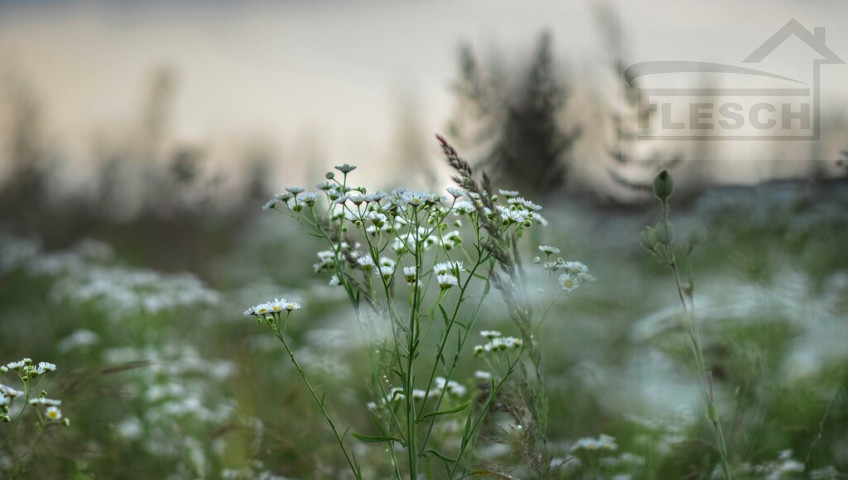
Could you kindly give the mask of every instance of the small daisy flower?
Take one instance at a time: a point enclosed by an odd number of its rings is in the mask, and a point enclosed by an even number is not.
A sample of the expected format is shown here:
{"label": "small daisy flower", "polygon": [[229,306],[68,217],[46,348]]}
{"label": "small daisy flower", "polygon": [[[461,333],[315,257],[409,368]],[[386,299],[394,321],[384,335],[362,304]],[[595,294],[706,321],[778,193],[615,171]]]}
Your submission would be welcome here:
{"label": "small daisy flower", "polygon": [[305,189],[302,187],[294,186],[290,186],[286,188],[286,192],[287,191],[292,194],[297,195],[297,194],[305,192]]}
{"label": "small daisy flower", "polygon": [[451,274],[446,274],[442,275],[438,275],[437,278],[438,283],[441,289],[445,290],[458,285],[458,281],[457,277]]}
{"label": "small daisy flower", "polygon": [[280,313],[287,308],[286,307],[287,301],[284,299],[276,299],[270,303],[270,308],[273,313]]}
{"label": "small daisy flower", "polygon": [[298,200],[303,203],[309,206],[313,206],[316,202],[318,198],[318,194],[314,192],[305,192],[298,195]]}
{"label": "small daisy flower", "polygon": [[262,303],[253,307],[254,314],[257,315],[264,315],[272,312],[272,308],[271,304],[267,303]]}
{"label": "small daisy flower", "polygon": [[558,277],[558,281],[563,291],[570,292],[579,287],[582,283],[579,276],[572,273],[565,273]]}
{"label": "small daisy flower", "polygon": [[474,204],[469,201],[461,201],[456,203],[453,207],[452,212],[458,215],[468,215],[472,214],[476,212],[476,208]]}
{"label": "small daisy flower", "polygon": [[449,194],[455,198],[458,198],[466,195],[466,191],[464,189],[456,187],[450,186],[452,187],[447,187],[446,189]]}
{"label": "small daisy flower", "polygon": [[45,397],[39,397],[32,399],[28,402],[32,405],[44,405],[56,407],[62,404],[61,400],[47,398]]}
{"label": "small daisy flower", "polygon": [[429,200],[430,194],[425,192],[415,191],[406,191],[401,194],[401,200],[408,205],[415,207],[423,205]]}
{"label": "small daisy flower", "polygon": [[517,197],[521,194],[517,191],[500,189],[499,192],[503,196],[508,199],[513,197]]}
{"label": "small daisy flower", "polygon": [[56,371],[57,368],[55,364],[48,362],[39,362],[39,363],[35,370],[38,375],[43,374],[49,371]]}
{"label": "small daisy flower", "polygon": [[365,200],[365,196],[358,192],[354,192],[356,193],[350,193],[348,196],[348,200],[352,203],[358,206],[362,204]]}
{"label": "small daisy flower", "polygon": [[289,313],[293,311],[301,308],[301,305],[297,302],[291,301],[287,301],[285,304],[285,308]]}
{"label": "small daisy flower", "polygon": [[373,260],[370,256],[364,256],[357,259],[357,262],[362,269],[368,272],[373,268],[375,264]]}
{"label": "small daisy flower", "polygon": [[500,217],[505,225],[513,224],[514,223],[523,224],[529,219],[528,214],[526,211],[504,207],[499,205],[496,208]]}
{"label": "small daisy flower", "polygon": [[379,202],[385,198],[386,198],[387,194],[385,192],[379,191],[372,194],[369,194],[365,196],[365,201],[369,203],[375,203]]}
{"label": "small daisy flower", "polygon": [[481,336],[482,336],[491,340],[491,339],[502,336],[502,334],[500,331],[492,330],[485,330],[480,332]]}
{"label": "small daisy flower", "polygon": [[531,201],[527,200],[522,197],[508,198],[508,203],[511,205],[515,205],[526,209],[530,211],[535,212],[541,210],[543,207]]}
{"label": "small daisy flower", "polygon": [[56,421],[61,420],[62,416],[62,412],[59,408],[54,406],[51,406],[47,408],[45,413],[47,417],[51,420]]}
{"label": "small daisy flower", "polygon": [[410,266],[408,267],[404,267],[403,270],[404,275],[407,282],[411,284],[416,280],[417,275],[417,271],[415,266]]}
{"label": "small daisy flower", "polygon": [[560,249],[552,246],[546,245],[540,245],[538,248],[541,252],[548,256],[552,255],[553,254],[558,254],[560,253]]}
{"label": "small daisy flower", "polygon": [[261,207],[263,211],[266,211],[270,209],[275,208],[279,200],[275,198],[273,198],[269,200]]}
{"label": "small daisy flower", "polygon": [[8,363],[4,366],[0,367],[0,372],[4,373],[10,370],[15,370],[23,368],[27,365],[31,364],[32,360],[29,358],[24,358],[18,361]]}
{"label": "small daisy flower", "polygon": [[330,287],[331,286],[338,286],[342,283],[338,274],[334,274],[331,278],[329,282]]}
{"label": "small daisy flower", "polygon": [[444,275],[450,273],[457,273],[463,270],[463,261],[447,261],[449,262],[444,262],[434,265],[433,270],[437,275]]}
{"label": "small daisy flower", "polygon": [[356,167],[346,163],[340,166],[336,166],[335,169],[345,174],[349,173],[354,170],[356,169]]}
{"label": "small daisy flower", "polygon": [[9,386],[0,383],[0,397],[4,397],[13,398],[21,395],[23,392],[17,390]]}

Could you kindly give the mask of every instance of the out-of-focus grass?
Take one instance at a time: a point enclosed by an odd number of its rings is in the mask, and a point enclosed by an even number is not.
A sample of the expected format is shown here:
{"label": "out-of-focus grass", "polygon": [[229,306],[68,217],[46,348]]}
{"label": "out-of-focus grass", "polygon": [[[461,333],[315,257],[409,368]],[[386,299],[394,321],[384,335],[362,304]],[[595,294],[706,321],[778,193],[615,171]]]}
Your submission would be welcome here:
{"label": "out-of-focus grass", "polygon": [[[247,306],[276,295],[300,300],[304,307],[290,322],[289,332],[304,367],[327,398],[329,413],[357,431],[368,431],[366,378],[369,370],[345,296],[311,271],[314,255],[321,248],[283,216],[268,214],[246,228],[241,246],[208,259],[216,291],[196,279],[129,267],[98,244],[86,244],[60,252],[47,252],[16,237],[4,237],[0,266],[0,363],[27,356],[56,363],[60,370],[52,375],[51,394],[64,400],[63,409],[72,427],[51,430],[34,451],[24,478],[261,478],[338,478],[344,466],[320,417],[274,338],[240,313]],[[703,195],[688,212],[676,212],[679,232],[698,222],[708,228],[710,238],[690,259],[696,278],[696,310],[707,362],[713,371],[718,401],[731,456],[741,478],[794,478],[828,466],[848,473],[848,354],[845,312],[848,308],[848,216],[841,210],[848,196],[845,184],[809,185],[794,183],[751,189],[718,189]],[[563,257],[588,264],[598,280],[560,298],[539,331],[551,404],[550,443],[552,454],[565,462],[562,478],[607,478],[626,473],[632,478],[708,478],[718,459],[697,389],[685,330],[677,323],[679,310],[671,277],[637,246],[640,227],[655,222],[659,212],[602,212],[565,202],[544,205],[550,224],[536,241],[561,247]],[[614,452],[570,452],[578,438],[613,435],[619,448]],[[508,331],[511,325],[498,301],[488,302],[483,327]],[[495,445],[484,446],[480,454],[507,465],[514,459]],[[473,388],[473,371],[484,366],[469,355],[459,375]],[[784,452],[806,467],[804,474],[793,472]],[[366,467],[374,446],[356,450]],[[546,281],[540,268],[532,282]]]}

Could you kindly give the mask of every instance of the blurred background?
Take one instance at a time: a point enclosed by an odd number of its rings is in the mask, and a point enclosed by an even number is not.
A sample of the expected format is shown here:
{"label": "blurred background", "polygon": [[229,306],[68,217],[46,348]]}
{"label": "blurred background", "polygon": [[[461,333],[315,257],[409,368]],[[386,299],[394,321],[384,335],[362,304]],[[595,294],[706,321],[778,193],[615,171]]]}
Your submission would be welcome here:
{"label": "blurred background", "polygon": [[[682,338],[662,325],[676,311],[670,280],[638,246],[638,231],[659,218],[648,184],[661,169],[670,169],[677,185],[674,208],[681,226],[705,225],[711,237],[694,264],[702,283],[710,356],[721,370],[739,460],[776,467],[786,448],[810,470],[832,468],[843,478],[848,459],[845,347],[848,291],[846,156],[848,145],[848,65],[821,66],[820,140],[644,140],[636,135],[641,102],[623,72],[637,62],[672,60],[738,64],[792,18],[808,29],[825,27],[827,47],[848,60],[848,3],[831,0],[638,2],[469,0],[451,1],[126,1],[0,1],[0,363],[26,356],[55,362],[71,374],[56,386],[85,425],[69,436],[47,439],[69,450],[32,471],[90,478],[141,472],[137,478],[218,478],[224,470],[274,473],[301,478],[334,478],[318,443],[284,433],[292,414],[263,408],[264,400],[309,408],[286,363],[240,311],[282,290],[309,299],[334,299],[310,312],[321,331],[301,339],[321,370],[339,364],[325,355],[356,355],[336,348],[346,302],[310,271],[314,252],[291,221],[259,211],[262,203],[286,186],[317,184],[334,164],[355,163],[357,179],[371,189],[404,186],[442,191],[450,179],[433,134],[441,133],[473,164],[490,172],[499,187],[516,189],[544,205],[551,229],[540,238],[590,266],[599,278],[582,300],[570,299],[553,311],[573,319],[552,337],[551,382],[555,398],[567,403],[551,429],[555,441],[611,432],[637,446],[647,430],[668,436],[672,452],[639,453],[650,462],[634,478],[696,478],[707,474],[707,454],[686,440],[704,434],[704,421],[683,411],[679,429],[643,426],[633,415],[654,416],[670,395],[689,406],[694,388],[672,360],[687,357],[674,343]],[[789,78],[809,74],[809,52],[795,38],[789,52],[808,59],[771,65]],[[171,461],[163,462],[165,438],[180,438]],[[343,385],[351,370],[323,372]],[[346,398],[340,410],[367,400],[361,390],[356,401]],[[644,77],[637,86],[656,86],[663,78]],[[703,75],[702,82],[718,87],[720,80]]]}

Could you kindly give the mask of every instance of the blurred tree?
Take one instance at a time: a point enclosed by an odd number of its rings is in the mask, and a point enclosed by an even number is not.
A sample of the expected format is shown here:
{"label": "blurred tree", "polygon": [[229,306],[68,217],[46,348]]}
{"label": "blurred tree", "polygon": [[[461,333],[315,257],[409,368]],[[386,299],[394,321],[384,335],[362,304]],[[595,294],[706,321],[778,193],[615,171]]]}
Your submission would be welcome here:
{"label": "blurred tree", "polygon": [[629,198],[642,196],[645,200],[651,200],[651,182],[659,171],[672,169],[683,160],[683,155],[679,153],[669,154],[660,150],[653,143],[638,140],[639,134],[650,128],[655,110],[648,107],[645,100],[638,96],[638,87],[626,75],[625,55],[622,37],[622,28],[617,14],[608,5],[602,4],[595,11],[595,18],[602,35],[606,51],[610,52],[612,71],[618,85],[618,95],[612,97],[618,102],[613,106],[611,116],[614,134],[614,140],[607,150],[613,162],[608,171],[611,178]]}
{"label": "blurred tree", "polygon": [[47,138],[42,109],[35,92],[25,80],[11,72],[6,72],[0,79],[0,116],[3,120],[0,130],[0,144],[4,147],[1,153],[2,161],[8,165],[6,174],[0,189],[0,212],[5,219],[12,214],[23,224],[28,225],[39,221],[37,212],[47,204],[49,191],[49,171],[48,164],[50,147]]}
{"label": "blurred tree", "polygon": [[552,51],[552,35],[548,32],[542,32],[531,63],[518,77],[518,83],[513,86],[509,85],[498,62],[494,60],[488,68],[481,66],[470,47],[463,46],[460,53],[460,77],[454,86],[458,108],[448,127],[450,133],[464,149],[468,149],[479,164],[489,168],[494,178],[502,185],[545,196],[565,184],[572,149],[581,132],[579,127],[566,128],[562,121],[568,91],[557,70]]}

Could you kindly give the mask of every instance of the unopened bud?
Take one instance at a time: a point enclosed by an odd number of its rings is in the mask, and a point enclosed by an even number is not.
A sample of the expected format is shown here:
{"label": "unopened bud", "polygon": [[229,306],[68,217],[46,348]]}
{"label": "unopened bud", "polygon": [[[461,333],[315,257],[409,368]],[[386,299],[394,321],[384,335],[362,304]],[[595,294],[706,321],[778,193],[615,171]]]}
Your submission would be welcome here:
{"label": "unopened bud", "polygon": [[653,192],[656,197],[663,202],[664,202],[672,195],[674,186],[671,176],[667,170],[663,170],[655,179],[653,183]]}
{"label": "unopened bud", "polygon": [[642,230],[640,234],[640,242],[643,247],[648,250],[654,250],[658,242],[657,235],[654,228],[645,226]]}
{"label": "unopened bud", "polygon": [[718,411],[717,410],[714,403],[713,402],[709,402],[707,409],[707,415],[711,422],[717,423],[719,419]]}
{"label": "unopened bud", "polygon": [[668,245],[672,243],[674,239],[674,231],[673,226],[668,222],[663,220],[655,227],[655,232],[657,240],[660,244]]}

